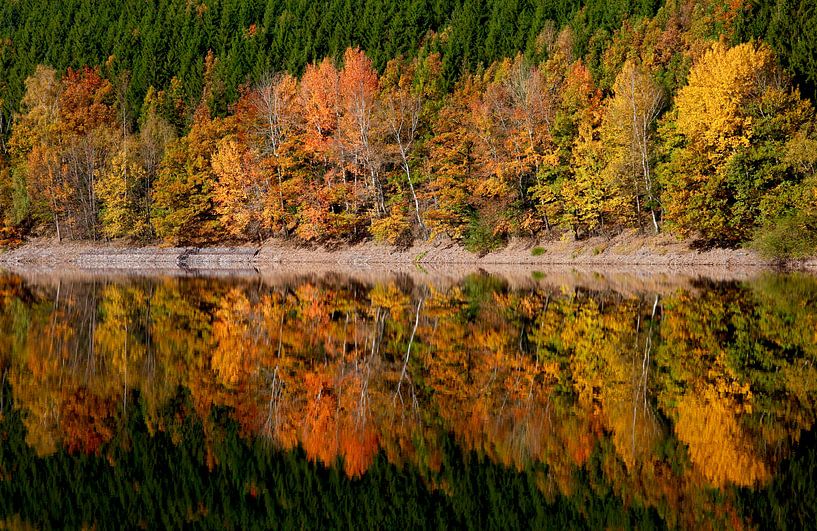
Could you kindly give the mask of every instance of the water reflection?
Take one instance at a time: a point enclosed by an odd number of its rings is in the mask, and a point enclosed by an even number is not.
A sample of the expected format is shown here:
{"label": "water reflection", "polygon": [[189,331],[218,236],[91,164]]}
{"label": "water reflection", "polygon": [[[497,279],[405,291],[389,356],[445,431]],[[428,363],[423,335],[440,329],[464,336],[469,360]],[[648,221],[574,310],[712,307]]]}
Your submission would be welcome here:
{"label": "water reflection", "polygon": [[[165,523],[172,526],[215,518],[241,528],[241,518],[205,486],[222,477],[222,489],[242,510],[288,518],[286,508],[300,507],[295,525],[323,521],[312,505],[331,504],[342,525],[351,525],[349,503],[301,486],[290,492],[297,477],[307,485],[336,484],[369,491],[360,499],[378,498],[395,518],[410,510],[418,523],[494,524],[498,526],[566,521],[577,525],[748,526],[808,516],[809,509],[758,512],[755,498],[777,489],[781,503],[792,503],[780,482],[812,470],[792,467],[804,450],[798,443],[803,436],[812,439],[817,391],[817,280],[807,275],[768,275],[741,282],[696,281],[681,287],[616,290],[550,283],[542,274],[523,284],[488,274],[473,274],[454,281],[436,282],[410,275],[392,275],[369,281],[332,273],[268,278],[25,278],[9,274],[0,276],[0,368],[2,379],[0,473],[4,516],[43,525],[104,521],[105,510],[77,502],[50,518],[47,507],[32,504],[93,470],[107,478],[109,488],[131,504],[137,522],[152,527],[159,522],[140,504],[161,505],[162,489],[184,489]],[[193,463],[182,480],[169,460],[163,475],[132,468],[137,460],[182,452]],[[375,513],[359,523],[380,526],[388,516]]]}

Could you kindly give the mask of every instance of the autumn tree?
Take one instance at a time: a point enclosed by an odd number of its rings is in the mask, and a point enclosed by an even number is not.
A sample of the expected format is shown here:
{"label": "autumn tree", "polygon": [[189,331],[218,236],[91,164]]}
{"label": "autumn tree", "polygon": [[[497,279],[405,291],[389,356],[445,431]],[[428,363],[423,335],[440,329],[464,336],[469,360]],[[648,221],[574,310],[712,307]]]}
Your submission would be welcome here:
{"label": "autumn tree", "polygon": [[176,137],[172,126],[159,116],[157,110],[159,96],[150,90],[143,108],[144,114],[139,121],[141,127],[138,133],[131,133],[123,114],[119,144],[100,173],[95,185],[100,202],[100,220],[102,233],[109,238],[127,237],[145,242],[155,237],[152,221],[152,209],[154,186],[160,164],[167,146]]}
{"label": "autumn tree", "polygon": [[300,158],[299,144],[303,141],[304,129],[302,110],[298,96],[298,81],[288,74],[278,74],[265,79],[239,101],[235,113],[236,126],[239,141],[246,144],[259,170],[254,177],[256,189],[255,206],[263,220],[262,225],[269,230],[276,230],[286,235],[295,225],[293,211],[301,200],[298,189]]}
{"label": "autumn tree", "polygon": [[270,189],[268,179],[259,171],[251,152],[233,137],[226,137],[218,142],[216,150],[211,159],[212,169],[217,178],[213,186],[214,211],[219,217],[220,223],[228,233],[235,237],[243,239],[254,239],[260,243],[268,233],[268,224],[264,218],[265,207]]}
{"label": "autumn tree", "polygon": [[372,65],[371,60],[359,49],[348,48],[344,54],[343,67],[339,74],[338,83],[341,111],[338,128],[340,146],[337,152],[344,154],[338,162],[344,165],[354,176],[354,188],[357,194],[358,180],[362,177],[366,191],[366,199],[373,203],[375,214],[379,216],[385,213],[385,198],[381,178],[383,162],[383,143],[373,124],[378,94],[378,76]]}
{"label": "autumn tree", "polygon": [[222,120],[211,116],[209,105],[211,98],[217,61],[210,52],[205,60],[205,86],[201,101],[194,115],[189,133],[168,146],[161,164],[156,182],[153,206],[153,223],[157,235],[166,241],[178,244],[187,243],[201,243],[214,239],[219,223],[214,201],[214,191],[218,178],[213,169],[211,160],[217,149],[217,142],[228,132],[228,125]]}
{"label": "autumn tree", "polygon": [[167,147],[175,141],[177,136],[174,127],[160,115],[159,110],[162,98],[153,91],[148,91],[143,107],[143,113],[139,120],[138,147],[140,162],[145,174],[144,187],[144,196],[142,218],[147,222],[148,237],[155,237],[152,219],[153,204],[155,189],[155,184]]}
{"label": "autumn tree", "polygon": [[718,42],[695,63],[689,75],[689,84],[679,91],[675,100],[675,111],[663,126],[663,133],[670,160],[663,168],[662,179],[666,187],[665,204],[668,217],[683,235],[698,234],[706,240],[734,243],[747,238],[756,226],[760,205],[765,195],[784,183],[803,178],[778,165],[783,156],[784,139],[790,137],[813,117],[812,107],[789,87],[786,75],[781,71],[771,50],[765,46],[749,43],[730,48]]}
{"label": "autumn tree", "polygon": [[449,97],[445,106],[439,110],[431,124],[431,136],[425,146],[429,153],[425,162],[424,173],[430,177],[424,191],[429,203],[425,221],[432,235],[446,233],[454,239],[461,239],[465,236],[473,211],[471,194],[469,189],[471,174],[475,167],[474,145],[476,140],[467,120],[469,101],[479,96],[479,90],[471,77],[462,81]]}
{"label": "autumn tree", "polygon": [[659,232],[660,209],[659,192],[653,173],[655,154],[654,131],[655,123],[664,104],[663,92],[644,66],[630,60],[625,63],[613,86],[614,96],[608,101],[603,138],[612,156],[607,170],[616,174],[634,202],[637,223],[642,227],[642,212],[648,211],[655,233]]}
{"label": "autumn tree", "polygon": [[95,189],[95,181],[105,166],[116,142],[117,133],[115,112],[111,103],[112,86],[93,69],[69,70],[63,80],[58,80],[54,71],[45,67],[39,67],[35,75],[30,78],[24,100],[25,113],[10,143],[18,171],[25,172],[29,197],[37,197],[33,206],[38,215],[52,217],[58,239],[68,236],[74,238],[96,238],[98,234],[98,200]]}
{"label": "autumn tree", "polygon": [[435,79],[439,70],[439,57],[433,54],[422,63],[416,61],[409,63],[403,60],[395,59],[389,62],[381,79],[382,91],[382,102],[378,119],[382,120],[386,130],[387,148],[397,155],[397,163],[405,177],[411,197],[416,222],[422,237],[428,237],[428,230],[423,219],[418,192],[417,173],[413,167],[417,164],[417,146],[423,125],[422,121],[426,104],[435,89]]}
{"label": "autumn tree", "polygon": [[609,225],[621,220],[624,199],[620,189],[620,184],[604,171],[606,153],[601,137],[601,130],[603,111],[601,94],[592,79],[590,72],[582,62],[578,61],[570,67],[566,76],[562,100],[561,119],[566,122],[560,126],[568,129],[561,134],[572,141],[570,155],[570,166],[559,174],[551,189],[561,204],[560,222],[570,227],[576,239],[605,229],[605,224]]}
{"label": "autumn tree", "polygon": [[[530,66],[521,55],[517,55],[504,82],[511,101],[509,121],[512,128],[511,134],[507,140],[512,146],[511,152],[512,160],[509,169],[510,175],[515,175],[516,184],[522,208],[529,209],[532,198],[532,188],[545,166],[557,165],[557,158],[554,153],[553,135],[559,102],[559,81],[539,66]],[[535,230],[540,227],[540,222],[529,217],[522,225]],[[549,228],[549,221],[544,219],[545,228]]]}
{"label": "autumn tree", "polygon": [[69,220],[77,238],[87,237],[96,239],[99,233],[98,220],[99,201],[96,195],[95,184],[99,174],[105,166],[119,138],[116,114],[111,101],[113,90],[110,82],[102,78],[97,70],[87,69],[76,71],[69,69],[62,81],[62,88],[59,99],[60,117],[58,128],[62,176],[72,192],[73,198],[69,206]]}
{"label": "autumn tree", "polygon": [[104,235],[113,238],[126,236],[138,239],[146,239],[150,232],[149,217],[145,216],[147,196],[146,194],[148,175],[138,157],[138,146],[133,139],[127,138],[119,150],[101,172],[95,184],[95,190],[101,204],[99,217]]}
{"label": "autumn tree", "polygon": [[21,202],[25,205],[30,204],[30,213],[36,220],[52,220],[58,240],[62,238],[65,205],[68,193],[59,175],[59,160],[48,146],[54,143],[59,115],[59,93],[61,89],[56,73],[53,69],[40,65],[32,76],[26,80],[26,93],[22,103],[22,112],[9,142],[9,146],[15,173],[24,175],[25,189],[25,196]]}
{"label": "autumn tree", "polygon": [[305,124],[303,150],[311,178],[304,186],[306,193],[302,189],[302,201],[299,210],[300,222],[295,233],[304,240],[335,239],[342,237],[356,237],[361,224],[357,211],[358,203],[354,186],[347,181],[348,174],[346,144],[341,141],[339,122],[343,113],[339,83],[339,71],[329,59],[325,58],[321,63],[308,65],[301,79],[299,94],[299,107],[302,111]]}
{"label": "autumn tree", "polygon": [[218,177],[213,170],[211,159],[216,152],[217,142],[222,135],[223,124],[220,120],[211,118],[206,108],[202,105],[196,113],[190,133],[169,145],[161,165],[156,182],[153,204],[153,222],[157,236],[169,242],[180,244],[208,241],[214,237],[219,221],[214,208],[213,190]]}

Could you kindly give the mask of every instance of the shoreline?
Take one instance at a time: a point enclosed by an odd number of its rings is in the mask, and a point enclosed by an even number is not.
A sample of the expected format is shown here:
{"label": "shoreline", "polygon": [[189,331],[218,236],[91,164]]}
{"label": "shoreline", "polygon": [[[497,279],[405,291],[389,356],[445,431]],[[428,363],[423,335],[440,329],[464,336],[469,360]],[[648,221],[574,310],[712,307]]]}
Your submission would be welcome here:
{"label": "shoreline", "polygon": [[0,253],[0,265],[17,269],[67,266],[81,270],[104,270],[199,269],[208,270],[255,269],[279,266],[316,264],[371,268],[402,266],[431,267],[469,266],[474,269],[483,266],[573,266],[590,268],[692,270],[702,269],[751,270],[787,269],[817,271],[817,259],[783,263],[765,259],[748,249],[715,249],[700,251],[692,248],[690,243],[665,235],[652,236],[624,233],[611,238],[597,237],[579,241],[553,241],[513,240],[504,247],[481,256],[468,251],[456,242],[441,238],[431,242],[417,242],[409,248],[401,249],[371,241],[334,248],[323,246],[308,246],[287,240],[271,239],[260,245],[247,245],[200,247],[163,247],[156,245],[137,246],[124,242],[58,242],[52,238],[43,238],[30,241],[17,248]]}

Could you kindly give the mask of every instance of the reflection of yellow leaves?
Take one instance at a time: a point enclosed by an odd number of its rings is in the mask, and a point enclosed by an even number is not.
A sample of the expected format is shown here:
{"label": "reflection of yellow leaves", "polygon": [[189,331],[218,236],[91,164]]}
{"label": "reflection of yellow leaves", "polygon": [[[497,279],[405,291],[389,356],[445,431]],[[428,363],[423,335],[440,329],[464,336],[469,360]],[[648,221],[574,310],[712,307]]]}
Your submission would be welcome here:
{"label": "reflection of yellow leaves", "polygon": [[394,283],[389,283],[388,285],[378,284],[373,287],[369,294],[372,307],[381,307],[389,310],[390,316],[394,319],[398,319],[411,300],[409,295],[400,290]]}
{"label": "reflection of yellow leaves", "polygon": [[26,444],[34,450],[37,456],[41,457],[51,455],[56,451],[57,441],[57,417],[54,404],[46,396],[44,400],[32,399],[25,402],[26,411],[23,422],[26,430]]}
{"label": "reflection of yellow leaves", "polygon": [[[245,437],[260,436],[285,449],[302,445],[309,459],[332,465],[341,457],[350,476],[363,474],[380,450],[392,462],[413,464],[433,475],[445,468],[442,437],[450,432],[464,449],[520,471],[544,463],[548,474],[536,482],[544,490],[568,495],[580,488],[583,470],[598,470],[616,493],[649,507],[664,507],[687,528],[692,515],[710,510],[707,485],[748,485],[766,480],[772,472],[764,459],[795,438],[798,431],[813,424],[814,384],[809,308],[792,328],[774,314],[745,311],[716,291],[710,300],[696,293],[667,298],[659,319],[646,320],[654,301],[597,292],[484,288],[475,304],[473,291],[443,284],[423,286],[424,299],[411,352],[406,349],[420,289],[398,281],[367,287],[314,279],[288,280],[284,286],[199,279],[169,280],[152,286],[112,284],[96,292],[95,357],[83,357],[91,301],[63,296],[57,310],[50,304],[32,322],[19,348],[1,335],[12,326],[0,326],[0,345],[10,343],[9,380],[32,445],[41,453],[53,452],[65,438],[65,412],[82,412],[76,389],[84,385],[99,401],[74,428],[97,427],[85,449],[111,436],[108,409],[121,402],[125,389],[136,389],[148,399],[147,430],[168,432],[178,444],[185,435],[180,425],[188,411],[171,420],[156,413],[181,386],[189,390],[196,413],[208,418],[215,407],[228,409]],[[767,356],[781,367],[767,385],[737,362],[722,323],[737,323],[735,307],[751,320],[753,345],[774,337],[775,346]],[[762,398],[780,389],[787,393],[770,414],[787,422],[744,424],[742,416],[769,406]],[[678,443],[658,419],[677,419],[676,435],[688,448],[689,459],[672,462],[664,450]],[[793,344],[808,357],[783,364],[779,346]],[[219,426],[208,423],[206,438],[217,439]],[[207,459],[213,465],[217,456],[208,440]],[[655,339],[655,349],[646,350],[647,336]]]}
{"label": "reflection of yellow leaves", "polygon": [[722,487],[731,484],[742,486],[751,486],[768,481],[771,476],[768,468],[751,443],[751,439],[740,426],[732,405],[720,400],[705,400],[693,395],[686,395],[678,404],[678,420],[675,426],[676,436],[688,446],[691,461],[704,477],[715,486]]}

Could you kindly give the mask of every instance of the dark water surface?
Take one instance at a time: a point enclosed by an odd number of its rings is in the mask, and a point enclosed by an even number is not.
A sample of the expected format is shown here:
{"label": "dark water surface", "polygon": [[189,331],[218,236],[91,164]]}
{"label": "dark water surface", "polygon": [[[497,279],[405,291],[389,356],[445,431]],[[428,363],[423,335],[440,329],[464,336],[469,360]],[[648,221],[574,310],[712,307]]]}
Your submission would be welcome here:
{"label": "dark water surface", "polygon": [[817,278],[801,274],[766,274],[743,281],[695,280],[657,283],[637,277],[566,282],[538,272],[508,277],[477,273],[440,279],[427,275],[392,274],[353,277],[338,273],[292,274],[264,277],[0,275],[0,527],[205,528],[595,528],[801,528],[815,526],[817,459]]}

